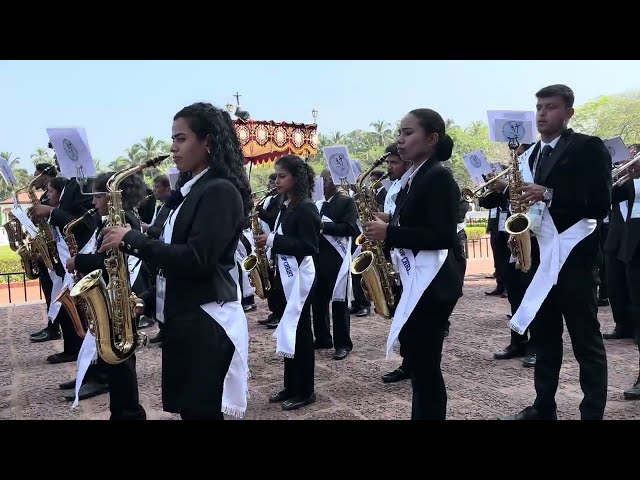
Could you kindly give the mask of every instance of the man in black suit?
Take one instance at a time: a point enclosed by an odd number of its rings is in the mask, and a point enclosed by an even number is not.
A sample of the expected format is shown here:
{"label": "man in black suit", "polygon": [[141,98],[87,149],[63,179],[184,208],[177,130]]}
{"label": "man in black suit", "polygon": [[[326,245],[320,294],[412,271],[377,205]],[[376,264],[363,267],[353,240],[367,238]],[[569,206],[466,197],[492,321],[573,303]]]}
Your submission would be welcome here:
{"label": "man in black suit", "polygon": [[479,200],[480,207],[490,209],[487,225],[487,231],[490,235],[490,241],[494,263],[495,278],[497,284],[495,289],[489,292],[485,292],[485,295],[507,297],[506,290],[506,282],[505,278],[510,256],[510,252],[508,246],[508,235],[504,229],[504,222],[510,213],[508,208],[509,204],[508,198],[501,197],[501,202],[495,205],[488,201],[486,197],[481,197]]}
{"label": "man in black suit", "polygon": [[[384,206],[387,190],[381,182],[375,189],[375,199],[378,206],[380,212],[384,211]],[[374,170],[370,175],[371,186],[372,185],[380,180],[384,174],[380,171]]]}
{"label": "man in black suit", "polygon": [[[154,196],[153,204],[155,207],[150,224],[148,224],[143,221],[141,224],[143,233],[144,232],[152,238],[157,239],[159,238],[163,230],[165,221],[168,217],[171,210],[167,204],[171,198],[171,187],[169,179],[167,175],[159,175],[154,178],[153,194]],[[155,206],[155,201],[161,202],[161,205]],[[141,218],[142,220],[142,215],[140,212]]]}
{"label": "man in black suit", "polygon": [[[315,340],[314,345],[316,349],[335,347],[334,359],[339,360],[344,359],[353,348],[350,336],[350,318],[347,303],[348,296],[347,285],[347,278],[350,273],[348,269],[345,275],[344,291],[336,293],[344,296],[344,301],[332,301],[332,296],[348,245],[349,238],[354,238],[358,234],[357,221],[357,211],[353,199],[338,191],[332,180],[329,170],[325,169],[321,175],[323,180],[325,201],[321,205],[320,214],[323,220],[318,254],[314,256],[317,283],[312,303],[313,325]],[[329,311],[330,303],[333,322],[333,340],[330,332]],[[341,247],[346,250],[338,252]]]}
{"label": "man in black suit", "polygon": [[[597,269],[599,240],[596,222],[607,215],[611,202],[611,157],[602,140],[597,137],[576,133],[566,126],[573,114],[574,94],[568,86],[553,85],[537,91],[537,126],[542,139],[531,151],[528,159],[534,183],[524,183],[519,200],[530,205],[543,201],[549,214],[544,222],[551,220],[560,236],[573,226],[579,242],[572,248],[565,244],[565,236],[559,238],[561,252],[569,252],[566,260],[559,272],[556,284],[548,292],[530,326],[535,341],[537,358],[534,377],[537,396],[534,404],[516,414],[502,418],[516,420],[557,419],[555,396],[558,385],[563,353],[563,316],[571,338],[574,354],[580,366],[580,384],[584,394],[580,409],[582,419],[603,419],[607,395],[607,358],[597,316]],[[533,286],[538,267],[550,269],[552,265],[540,265],[539,239],[537,235],[532,241],[532,269],[534,273]]]}
{"label": "man in black suit", "polygon": [[[48,219],[51,226],[58,227],[61,231],[71,221],[80,217],[93,207],[92,202],[92,195],[86,195],[82,194],[82,188],[74,176],[67,183],[63,189],[58,207],[54,208],[48,205],[38,205],[32,208],[32,214],[36,217]],[[76,333],[71,320],[62,308],[58,317],[60,322],[64,343],[64,351],[47,357],[48,363],[58,363],[75,361],[79,352],[83,340]],[[79,250],[81,250],[90,238],[96,227],[94,219],[90,217],[74,227],[73,233]],[[64,265],[61,263],[56,266],[56,272],[60,277],[64,277]],[[92,185],[88,185],[89,190]]]}
{"label": "man in black suit", "polygon": [[[35,190],[45,190],[40,198],[40,202],[44,205],[48,205],[47,187],[49,180],[57,176],[57,170],[54,165],[47,163],[40,163],[36,165],[34,175],[37,179],[34,183]],[[61,335],[59,322],[57,317],[52,321],[48,321],[47,326],[43,329],[30,335],[31,342],[41,342],[59,339]],[[48,310],[50,308],[53,283],[48,271],[43,262],[39,259],[38,264],[40,285],[45,296],[46,305]]]}

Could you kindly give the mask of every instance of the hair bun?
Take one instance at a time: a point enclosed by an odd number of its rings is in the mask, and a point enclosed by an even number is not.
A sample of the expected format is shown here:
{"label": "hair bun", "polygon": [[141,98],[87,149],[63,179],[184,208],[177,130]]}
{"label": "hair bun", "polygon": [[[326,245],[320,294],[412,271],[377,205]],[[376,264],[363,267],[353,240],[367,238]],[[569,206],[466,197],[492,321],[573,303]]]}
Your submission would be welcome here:
{"label": "hair bun", "polygon": [[437,143],[436,152],[437,156],[440,161],[448,161],[451,157],[454,145],[453,139],[446,133],[443,138],[442,136]]}

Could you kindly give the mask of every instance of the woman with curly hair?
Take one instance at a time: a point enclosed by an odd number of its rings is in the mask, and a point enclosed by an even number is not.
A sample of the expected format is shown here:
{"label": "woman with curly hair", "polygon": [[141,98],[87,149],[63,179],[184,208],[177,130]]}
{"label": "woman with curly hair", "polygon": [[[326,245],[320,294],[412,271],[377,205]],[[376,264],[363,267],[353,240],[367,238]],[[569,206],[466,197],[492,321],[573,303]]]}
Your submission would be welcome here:
{"label": "woman with curly hair", "polygon": [[[139,397],[135,354],[123,362],[115,365],[108,364],[97,356],[95,339],[90,333],[86,333],[78,358],[78,377],[76,381],[67,382],[60,385],[63,389],[76,387],[76,392],[64,396],[69,400],[76,399],[74,406],[81,400],[109,391],[110,395],[111,420],[146,420],[146,412],[139,402]],[[68,259],[66,263],[67,272],[86,275],[95,270],[101,270],[104,281],[108,285],[109,277],[105,264],[107,253],[96,253],[101,245],[104,222],[109,212],[109,205],[106,190],[107,182],[115,172],[100,174],[93,183],[93,204],[100,218],[94,236],[77,255]],[[141,225],[134,209],[145,196],[145,185],[139,176],[131,176],[124,179],[120,185],[122,202],[126,222],[135,230],[140,231]],[[150,280],[148,271],[138,258],[128,257],[129,279],[134,293],[139,293],[149,288]]]}
{"label": "woman with curly hair", "polygon": [[314,171],[299,157],[293,155],[280,158],[275,165],[275,172],[277,176],[275,183],[278,192],[284,195],[284,201],[272,232],[255,238],[256,247],[268,246],[276,257],[275,288],[284,291],[286,302],[282,312],[273,312],[282,319],[274,333],[277,343],[275,352],[284,357],[284,389],[272,395],[269,400],[271,403],[283,402],[282,409],[292,410],[315,402],[314,379],[315,354],[310,312],[313,288],[315,283],[315,269],[312,257],[318,253],[321,222],[319,212],[311,198],[314,185]]}
{"label": "woman with curly hair", "polygon": [[244,158],[229,113],[208,103],[195,103],[180,110],[173,118],[171,154],[182,177],[170,202],[172,209],[159,240],[152,239],[140,232],[123,227],[115,227],[107,230],[101,249],[118,248],[156,266],[159,270],[155,288],[141,295],[148,310],[155,304],[156,319],[164,320],[162,363],[162,398],[164,411],[180,414],[182,419],[223,420],[223,413],[242,417],[246,409],[248,389],[248,332],[246,318],[240,302],[240,289],[230,273],[235,266],[235,251],[251,206],[251,192],[244,166]]}

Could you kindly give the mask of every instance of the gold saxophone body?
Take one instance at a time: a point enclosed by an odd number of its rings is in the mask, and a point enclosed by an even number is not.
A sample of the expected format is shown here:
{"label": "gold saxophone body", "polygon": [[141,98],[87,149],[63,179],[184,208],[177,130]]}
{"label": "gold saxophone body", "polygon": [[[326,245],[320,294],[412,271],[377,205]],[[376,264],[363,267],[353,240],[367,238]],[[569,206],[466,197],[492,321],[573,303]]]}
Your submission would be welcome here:
{"label": "gold saxophone body", "polygon": [[20,256],[21,262],[26,278],[31,279],[37,279],[40,273],[37,259],[31,248],[30,238],[19,220],[11,215],[8,221],[3,226],[7,234],[10,248]]}
{"label": "gold saxophone body", "polygon": [[[35,225],[38,229],[38,234],[29,241],[30,249],[32,253],[35,257],[43,262],[47,269],[52,270],[60,261],[58,252],[56,242],[53,236],[52,228],[45,218],[40,218]],[[32,206],[37,206],[40,202],[35,192],[34,184],[43,173],[32,179],[28,185],[23,189],[16,191],[16,195],[22,190],[27,190]]]}
{"label": "gold saxophone body", "polygon": [[[89,331],[95,336],[98,355],[108,364],[119,364],[131,357],[137,348],[146,345],[146,335],[137,331],[137,320],[134,310],[138,300],[131,287],[128,267],[127,256],[116,248],[107,251],[105,265],[109,281],[106,286],[100,269],[94,270],[77,282],[71,291],[71,298],[83,298]],[[164,155],[147,161],[137,166],[128,168],[113,174],[107,182],[108,214],[105,226],[125,226],[125,211],[122,206],[122,191],[118,189],[121,182],[126,178],[146,168],[154,167],[170,156]]]}
{"label": "gold saxophone body", "polygon": [[[255,247],[255,253],[250,254],[244,258],[241,264],[242,270],[248,274],[250,283],[255,290],[256,295],[262,299],[266,299],[271,290],[271,283],[270,278],[273,273],[273,266],[267,257],[266,252],[266,248],[259,248]],[[273,188],[255,203],[252,209],[250,216],[251,227],[254,238],[263,234],[263,230],[260,224],[260,220],[258,217],[258,209],[277,189]]]}
{"label": "gold saxophone body", "polygon": [[[71,298],[71,289],[66,285],[55,300],[60,302],[70,318],[75,331],[80,338],[84,338],[88,327],[88,306],[84,298],[80,297]],[[68,247],[70,258],[78,255],[78,246],[72,231],[75,226],[79,224],[98,211],[93,207],[80,217],[69,222],[63,229],[64,239]],[[76,271],[73,277],[76,284],[80,279]]]}
{"label": "gold saxophone body", "polygon": [[509,236],[508,243],[512,253],[516,259],[516,268],[524,273],[528,272],[531,267],[531,234],[530,230],[531,222],[527,214],[528,210],[528,206],[519,201],[518,198],[523,182],[523,178],[519,166],[518,156],[516,152],[518,146],[517,142],[510,142],[509,146],[511,149],[511,162],[509,180],[509,191],[512,215],[505,222],[505,229]]}
{"label": "gold saxophone body", "polygon": [[[385,318],[391,318],[397,304],[396,293],[393,286],[399,284],[398,276],[390,262],[386,259],[383,248],[383,243],[378,241],[368,241],[362,233],[356,239],[356,245],[362,246],[362,252],[352,261],[350,273],[363,276],[361,281],[364,293],[373,304],[377,314]],[[374,162],[373,166],[359,175],[356,181],[353,198],[357,209],[359,221],[363,224],[374,219],[374,214],[378,209],[373,190],[364,186],[364,180],[372,171],[385,161],[389,152]]]}

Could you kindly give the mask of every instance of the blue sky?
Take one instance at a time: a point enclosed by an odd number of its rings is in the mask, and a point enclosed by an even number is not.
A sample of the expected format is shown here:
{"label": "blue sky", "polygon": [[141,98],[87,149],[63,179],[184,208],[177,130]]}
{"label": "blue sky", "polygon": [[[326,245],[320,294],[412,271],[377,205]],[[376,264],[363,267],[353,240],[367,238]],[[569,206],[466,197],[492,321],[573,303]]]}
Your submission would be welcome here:
{"label": "blue sky", "polygon": [[486,111],[495,109],[534,110],[536,90],[549,84],[565,83],[575,91],[577,106],[600,95],[620,93],[637,87],[640,76],[640,61],[320,61],[133,61],[0,61],[0,151],[10,151],[31,169],[30,155],[48,142],[46,127],[79,126],[85,127],[93,156],[107,163],[145,136],[169,140],[173,115],[182,107],[196,101],[210,101],[222,108],[239,90],[241,105],[256,119],[312,123],[312,108],[317,107],[320,134],[369,128],[371,122],[381,120],[393,123],[413,108],[429,107],[465,126],[475,120],[486,121]]}

